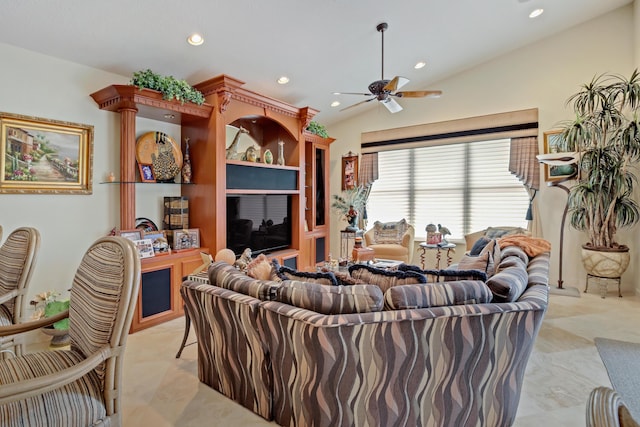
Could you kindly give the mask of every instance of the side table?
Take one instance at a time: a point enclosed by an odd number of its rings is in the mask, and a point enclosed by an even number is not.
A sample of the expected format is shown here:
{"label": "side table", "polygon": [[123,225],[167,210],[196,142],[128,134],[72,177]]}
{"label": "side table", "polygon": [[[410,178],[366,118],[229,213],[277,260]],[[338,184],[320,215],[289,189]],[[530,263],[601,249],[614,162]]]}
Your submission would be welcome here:
{"label": "side table", "polygon": [[451,266],[452,260],[451,253],[455,251],[456,244],[452,243],[440,244],[429,244],[424,242],[419,244],[421,252],[420,259],[421,257],[421,266],[424,271],[425,267],[425,259],[427,250],[436,250],[436,260],[435,269],[438,270],[440,269],[441,251],[446,249],[447,267]]}

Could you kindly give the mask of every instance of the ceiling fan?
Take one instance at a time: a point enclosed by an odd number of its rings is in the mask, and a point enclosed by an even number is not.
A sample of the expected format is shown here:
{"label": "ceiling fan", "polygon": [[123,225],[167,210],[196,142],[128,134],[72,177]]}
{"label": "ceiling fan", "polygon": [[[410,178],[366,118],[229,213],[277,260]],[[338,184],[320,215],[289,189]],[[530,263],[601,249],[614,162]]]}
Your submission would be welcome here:
{"label": "ceiling fan", "polygon": [[395,97],[400,98],[404,97],[409,98],[432,97],[440,97],[443,92],[438,90],[426,91],[402,91],[398,92],[396,91],[409,82],[407,78],[397,76],[390,80],[384,79],[384,31],[388,29],[388,24],[384,22],[376,25],[376,30],[382,34],[382,67],[381,80],[374,81],[368,87],[369,93],[335,92],[334,95],[362,95],[370,97],[370,98],[339,110],[343,111],[374,100],[377,100],[385,106],[392,114],[400,111],[404,108],[393,98]]}

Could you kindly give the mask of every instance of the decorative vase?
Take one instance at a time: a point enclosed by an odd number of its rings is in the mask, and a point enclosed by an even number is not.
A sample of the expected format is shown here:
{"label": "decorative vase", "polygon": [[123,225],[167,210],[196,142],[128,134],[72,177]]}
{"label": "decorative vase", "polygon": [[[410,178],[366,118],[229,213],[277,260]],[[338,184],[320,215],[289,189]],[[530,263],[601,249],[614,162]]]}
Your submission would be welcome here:
{"label": "decorative vase", "polygon": [[272,164],[273,162],[273,156],[272,152],[268,149],[267,148],[264,152],[263,156],[263,160],[265,164]]}
{"label": "decorative vase", "polygon": [[61,347],[66,346],[70,344],[70,338],[68,329],[56,329],[52,327],[45,327],[41,329],[43,333],[52,337],[50,345],[52,347]]}
{"label": "decorative vase", "polygon": [[182,170],[182,184],[190,184],[192,177],[192,171],[190,159],[189,144],[189,139],[187,136],[185,139],[186,147]]}
{"label": "decorative vase", "polygon": [[620,278],[627,268],[630,261],[629,247],[625,247],[616,249],[613,248],[604,250],[600,249],[596,250],[592,248],[582,245],[582,261],[586,272],[590,275],[603,278]]}
{"label": "decorative vase", "polygon": [[278,144],[278,153],[277,164],[280,165],[285,165],[284,152],[284,143],[283,141],[279,141]]}

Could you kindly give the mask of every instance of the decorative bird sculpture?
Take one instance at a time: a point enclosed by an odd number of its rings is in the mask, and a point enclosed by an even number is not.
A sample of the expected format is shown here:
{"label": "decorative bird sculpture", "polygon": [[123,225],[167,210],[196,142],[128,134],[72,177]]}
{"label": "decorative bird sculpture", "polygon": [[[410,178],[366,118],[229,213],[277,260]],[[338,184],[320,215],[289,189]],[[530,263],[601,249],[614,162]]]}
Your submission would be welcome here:
{"label": "decorative bird sculpture", "polygon": [[442,238],[442,242],[443,244],[447,244],[449,242],[446,240],[446,236],[451,234],[450,230],[446,227],[441,225],[442,224],[438,224],[438,232],[441,234]]}

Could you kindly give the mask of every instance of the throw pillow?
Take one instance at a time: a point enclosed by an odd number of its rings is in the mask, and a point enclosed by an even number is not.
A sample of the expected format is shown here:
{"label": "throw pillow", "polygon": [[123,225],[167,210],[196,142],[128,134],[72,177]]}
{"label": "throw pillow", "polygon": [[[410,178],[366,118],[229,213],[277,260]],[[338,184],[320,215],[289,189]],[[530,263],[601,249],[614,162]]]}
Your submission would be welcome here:
{"label": "throw pillow", "polygon": [[478,304],[491,302],[493,297],[492,293],[488,286],[482,281],[476,280],[465,280],[461,281],[456,281],[423,285],[406,285],[398,286],[388,289],[385,293],[385,309],[392,310],[413,309],[468,304]]}
{"label": "throw pillow", "polygon": [[271,281],[257,280],[248,276],[233,266],[221,261],[212,263],[208,271],[210,283],[212,285],[227,289],[263,300],[270,300],[274,297],[275,289],[281,284]]}
{"label": "throw pillow", "polygon": [[497,273],[488,279],[486,283],[493,293],[495,302],[512,302],[517,300],[527,287],[528,281],[528,276],[525,263],[519,257],[509,256],[510,265],[502,269]]}
{"label": "throw pillow", "polygon": [[382,223],[377,220],[374,224],[374,239],[375,244],[401,244],[403,236],[408,228],[408,224],[405,219],[403,219],[397,222],[392,222]]}
{"label": "throw pillow", "polygon": [[360,280],[368,284],[376,285],[384,292],[391,287],[399,285],[412,284],[427,283],[427,279],[423,274],[413,271],[389,270],[382,269],[362,264],[356,264],[349,267],[349,272],[352,278]]}
{"label": "throw pillow", "polygon": [[422,270],[419,266],[404,264],[400,264],[397,269],[404,271],[414,271],[425,275],[428,282],[460,281],[463,280],[477,280],[486,281],[487,275],[485,271],[475,270],[462,270],[455,268],[442,269],[440,270],[430,269]]}
{"label": "throw pillow", "polygon": [[384,297],[382,292],[378,287],[371,285],[333,286],[326,286],[315,283],[308,283],[296,281],[284,281],[276,293],[276,301],[324,314],[343,314],[373,312],[382,310]]}
{"label": "throw pillow", "polygon": [[309,283],[315,283],[323,285],[335,286],[339,285],[337,278],[333,272],[301,272],[285,266],[280,266],[276,273],[281,280],[297,280]]}
{"label": "throw pillow", "polygon": [[489,242],[477,256],[464,255],[458,264],[458,270],[480,270],[486,272],[487,276],[492,276],[495,272],[495,261],[500,259],[500,250],[495,239]]}
{"label": "throw pillow", "polygon": [[248,264],[246,272],[247,276],[260,280],[274,280],[279,281],[271,263],[267,257],[263,254],[260,254],[253,260]]}
{"label": "throw pillow", "polygon": [[482,236],[475,242],[471,249],[468,255],[475,256],[479,255],[484,248],[491,240],[491,239],[484,236]]}
{"label": "throw pillow", "polygon": [[488,227],[485,233],[485,237],[492,239],[496,239],[507,235],[516,234],[527,234],[528,232],[527,230],[520,227]]}

